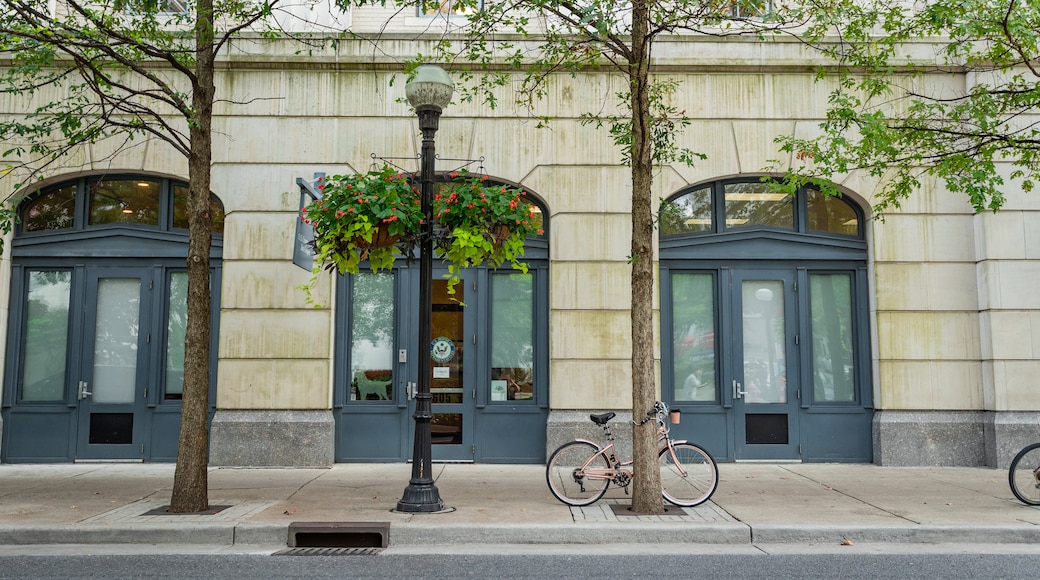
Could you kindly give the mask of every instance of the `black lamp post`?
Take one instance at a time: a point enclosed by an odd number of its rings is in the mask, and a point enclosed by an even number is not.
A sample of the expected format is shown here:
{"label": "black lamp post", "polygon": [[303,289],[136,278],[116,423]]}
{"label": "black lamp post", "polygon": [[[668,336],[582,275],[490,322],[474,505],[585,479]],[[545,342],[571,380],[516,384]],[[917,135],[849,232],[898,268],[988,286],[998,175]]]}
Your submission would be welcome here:
{"label": "black lamp post", "polygon": [[454,87],[450,77],[443,69],[433,65],[421,65],[406,86],[406,97],[416,111],[423,140],[420,161],[420,195],[424,221],[421,229],[420,256],[419,346],[418,385],[416,397],[414,440],[411,478],[397,507],[398,512],[429,513],[444,510],[444,505],[432,478],[432,444],[431,440],[432,398],[430,387],[432,368],[429,350],[432,328],[432,301],[433,217],[432,203],[435,155],[434,139],[442,110],[450,101]]}

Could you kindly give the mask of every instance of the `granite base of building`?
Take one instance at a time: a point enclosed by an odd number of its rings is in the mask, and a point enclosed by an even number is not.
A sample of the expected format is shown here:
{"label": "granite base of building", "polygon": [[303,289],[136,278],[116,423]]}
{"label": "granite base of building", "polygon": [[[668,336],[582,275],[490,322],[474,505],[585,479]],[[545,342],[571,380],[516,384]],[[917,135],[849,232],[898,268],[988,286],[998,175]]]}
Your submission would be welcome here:
{"label": "granite base of building", "polygon": [[883,466],[961,466],[1007,468],[1015,455],[1023,446],[1040,440],[1040,412],[945,411],[889,411],[876,411],[873,422],[874,462]]}
{"label": "granite base of building", "polygon": [[335,424],[331,411],[284,411],[218,410],[215,414],[211,425],[210,446],[210,466],[283,467],[328,467],[334,464],[334,446]]}
{"label": "granite base of building", "polygon": [[1040,441],[1040,412],[1019,412],[1008,411],[988,413],[989,419],[985,425],[987,455],[990,460],[986,466],[1007,469],[1015,456],[1023,447]]}
{"label": "granite base of building", "polygon": [[985,424],[986,414],[980,411],[876,411],[873,420],[872,432],[875,464],[887,466],[986,466]]}
{"label": "granite base of building", "polygon": [[[601,445],[604,441],[604,436],[602,428],[594,424],[589,417],[592,413],[599,414],[607,411],[599,410],[593,411],[550,411],[547,422],[546,433],[546,460],[561,445],[575,439],[586,439]],[[615,438],[615,448],[619,458],[624,461],[631,459],[632,448],[631,443],[631,410],[614,410],[618,414],[610,423],[612,432]]]}

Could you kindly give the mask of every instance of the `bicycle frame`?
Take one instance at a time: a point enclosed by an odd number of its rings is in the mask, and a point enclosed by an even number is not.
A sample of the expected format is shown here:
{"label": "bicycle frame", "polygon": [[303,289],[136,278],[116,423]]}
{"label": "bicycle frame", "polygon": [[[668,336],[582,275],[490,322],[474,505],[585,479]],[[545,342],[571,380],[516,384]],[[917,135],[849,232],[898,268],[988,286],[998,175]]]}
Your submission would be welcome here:
{"label": "bicycle frame", "polygon": [[[597,448],[597,451],[588,458],[585,463],[575,470],[575,476],[614,481],[619,473],[624,473],[631,477],[633,460],[619,462],[616,453],[615,443],[609,429],[609,425],[603,425],[607,440],[607,444],[602,446],[590,440],[578,438],[576,441],[587,443]],[[674,452],[674,445],[687,442],[684,440],[674,440],[669,437],[669,429],[659,420],[658,433],[658,455],[667,448],[684,478],[687,474],[681,463],[677,461]],[[609,465],[614,467],[607,469],[589,467],[600,454],[604,457]],[[627,487],[626,483],[623,487]]]}

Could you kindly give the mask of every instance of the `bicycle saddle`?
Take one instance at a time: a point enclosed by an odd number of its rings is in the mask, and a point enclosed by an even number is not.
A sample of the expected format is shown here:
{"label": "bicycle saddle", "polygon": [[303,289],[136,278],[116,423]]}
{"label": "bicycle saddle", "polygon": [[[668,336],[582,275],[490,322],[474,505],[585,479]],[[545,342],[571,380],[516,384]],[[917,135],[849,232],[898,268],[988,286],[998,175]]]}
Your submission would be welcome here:
{"label": "bicycle saddle", "polygon": [[593,414],[589,416],[591,420],[598,425],[604,425],[617,415],[614,411],[601,414]]}

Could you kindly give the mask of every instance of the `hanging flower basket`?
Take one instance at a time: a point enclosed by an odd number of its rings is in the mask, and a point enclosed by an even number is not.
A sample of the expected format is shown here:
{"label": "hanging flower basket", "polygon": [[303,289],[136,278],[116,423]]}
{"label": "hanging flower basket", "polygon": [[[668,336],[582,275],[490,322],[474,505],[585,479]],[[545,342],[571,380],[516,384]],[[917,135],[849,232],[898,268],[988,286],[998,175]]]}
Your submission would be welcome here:
{"label": "hanging flower basket", "polygon": [[519,260],[524,256],[524,244],[530,235],[543,233],[534,219],[533,208],[524,198],[526,194],[523,190],[489,183],[486,176],[476,176],[460,171],[446,175],[446,184],[433,200],[434,218],[443,234],[435,241],[439,252],[448,267],[448,292],[452,294],[464,268],[487,264],[494,267],[507,263],[526,274],[527,266]]}
{"label": "hanging flower basket", "polygon": [[319,267],[334,269],[341,274],[357,274],[361,260],[367,260],[374,271],[391,268],[397,255],[410,252],[417,240],[422,218],[419,195],[406,175],[385,165],[381,170],[344,176],[334,176],[321,180],[318,187],[323,196],[303,209],[301,219],[313,226],[315,235],[312,244]]}
{"label": "hanging flower basket", "polygon": [[[362,236],[356,236],[351,241],[357,249],[362,250],[362,254],[367,254],[368,250],[390,248],[394,247],[400,239],[400,235],[396,235],[390,232],[390,228],[388,224],[382,223],[376,227],[371,240],[367,240]],[[362,255],[360,259],[364,260],[366,256]]]}
{"label": "hanging flower basket", "polygon": [[[322,268],[344,274],[357,274],[362,260],[367,260],[372,271],[391,269],[399,256],[412,256],[419,239],[423,217],[418,189],[408,176],[388,166],[377,171],[343,176],[333,176],[321,181],[318,187],[324,196],[302,210],[300,218],[314,227],[315,277]],[[526,273],[526,265],[518,260],[523,256],[525,239],[538,229],[523,190],[488,183],[487,177],[476,177],[462,171],[448,174],[433,199],[434,231],[433,243],[438,256],[448,265],[448,292],[453,293],[462,269],[486,264],[496,267],[506,263]],[[309,291],[316,278],[303,289]]]}

